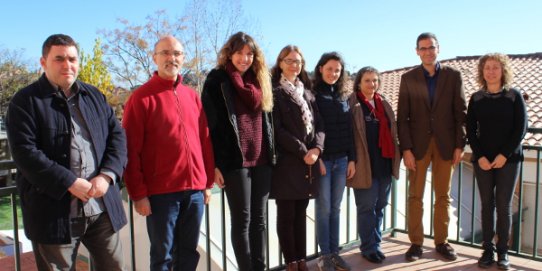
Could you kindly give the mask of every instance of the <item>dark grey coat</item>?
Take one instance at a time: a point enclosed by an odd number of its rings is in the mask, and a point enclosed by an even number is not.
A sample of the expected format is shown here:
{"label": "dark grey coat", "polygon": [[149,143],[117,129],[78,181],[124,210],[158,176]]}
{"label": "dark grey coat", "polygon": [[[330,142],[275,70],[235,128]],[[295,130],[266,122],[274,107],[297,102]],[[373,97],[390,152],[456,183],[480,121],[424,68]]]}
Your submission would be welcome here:
{"label": "dark grey coat", "polygon": [[296,103],[281,87],[274,88],[274,95],[275,101],[273,115],[278,157],[277,164],[274,169],[270,197],[275,199],[290,200],[313,198],[318,194],[318,182],[320,175],[320,165],[318,161],[312,166],[308,166],[303,159],[309,149],[316,148],[323,150],[325,136],[324,131],[323,122],[318,111],[314,95],[309,90],[305,90],[304,97],[308,104],[313,116],[313,132],[307,134],[306,129],[301,118],[301,109]]}
{"label": "dark grey coat", "polygon": [[[45,244],[63,244],[71,242],[70,225],[70,208],[71,194],[68,189],[78,177],[70,170],[71,119],[68,106],[64,99],[56,95],[57,90],[50,84],[44,74],[39,80],[17,92],[11,100],[7,115],[7,132],[13,158],[17,168],[17,187],[20,193],[25,233],[30,240]],[[98,169],[105,168],[115,173],[118,179],[121,178],[127,159],[125,134],[112,109],[107,103],[104,95],[91,85],[76,81],[80,90],[79,107],[90,132],[94,149],[98,163]],[[110,218],[114,231],[120,230],[127,222],[118,186],[112,184],[102,199]]]}

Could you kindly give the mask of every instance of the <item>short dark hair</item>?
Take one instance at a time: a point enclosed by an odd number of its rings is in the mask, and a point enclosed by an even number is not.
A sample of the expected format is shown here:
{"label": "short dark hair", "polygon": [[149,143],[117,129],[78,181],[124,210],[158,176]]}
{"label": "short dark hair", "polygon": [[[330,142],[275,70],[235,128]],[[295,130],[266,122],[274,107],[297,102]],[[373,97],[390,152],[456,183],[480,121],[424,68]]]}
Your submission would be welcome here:
{"label": "short dark hair", "polygon": [[419,41],[427,39],[434,39],[437,45],[438,45],[438,40],[435,34],[430,32],[424,32],[419,35],[416,41],[416,47],[418,50],[419,46]]}
{"label": "short dark hair", "polygon": [[42,57],[46,57],[48,54],[52,46],[73,46],[79,51],[76,43],[70,36],[63,34],[53,34],[47,38],[43,44],[42,49]]}

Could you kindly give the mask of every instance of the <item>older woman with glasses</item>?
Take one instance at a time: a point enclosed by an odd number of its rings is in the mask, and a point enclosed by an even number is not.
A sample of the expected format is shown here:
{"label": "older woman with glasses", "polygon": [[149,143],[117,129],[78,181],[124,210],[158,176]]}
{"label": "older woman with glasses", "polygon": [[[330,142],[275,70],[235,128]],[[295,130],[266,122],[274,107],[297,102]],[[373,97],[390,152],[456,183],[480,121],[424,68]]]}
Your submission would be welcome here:
{"label": "older woman with glasses", "polygon": [[[494,256],[495,248],[494,239],[497,235],[496,251],[498,258],[497,263],[498,267],[505,270],[509,268],[508,251],[508,245],[512,219],[511,204],[518,176],[519,165],[523,158],[521,143],[525,134],[528,120],[524,99],[518,90],[511,87],[513,73],[507,55],[494,53],[482,56],[479,60],[478,67],[478,79],[481,89],[472,95],[470,99],[467,113],[467,136],[473,153],[472,160],[481,200],[482,215],[483,253],[478,262],[480,268],[489,268],[494,262]],[[495,231],[495,209],[497,215]]]}
{"label": "older woman with glasses", "polygon": [[372,263],[380,263],[386,258],[381,249],[380,244],[382,239],[381,230],[385,208],[387,206],[391,189],[392,177],[399,179],[400,154],[398,144],[397,125],[394,113],[391,106],[387,100],[377,92],[380,86],[380,74],[374,67],[365,67],[359,70],[354,81],[354,94],[350,96],[349,103],[352,109],[355,147],[357,157],[356,170],[354,177],[346,185],[353,188],[357,210],[358,233],[361,240],[360,249],[363,257]]}
{"label": "older woman with glasses", "polygon": [[310,199],[316,196],[318,187],[319,167],[318,159],[323,150],[324,138],[323,126],[318,111],[314,97],[310,90],[310,81],[304,68],[305,63],[303,55],[297,46],[288,45],[282,49],[272,70],[272,81],[274,90],[275,106],[273,113],[278,156],[277,164],[274,169],[271,190],[271,197],[275,199],[277,207],[277,233],[288,271],[308,270],[305,260],[306,256],[306,209]]}

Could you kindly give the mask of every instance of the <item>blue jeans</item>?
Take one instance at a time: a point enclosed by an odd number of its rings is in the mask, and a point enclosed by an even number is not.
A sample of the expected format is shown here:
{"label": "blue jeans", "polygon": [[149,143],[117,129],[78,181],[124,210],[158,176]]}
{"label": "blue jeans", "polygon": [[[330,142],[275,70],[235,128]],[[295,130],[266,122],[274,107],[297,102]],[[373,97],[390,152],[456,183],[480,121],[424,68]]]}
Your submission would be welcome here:
{"label": "blue jeans", "polygon": [[149,198],[152,214],[147,217],[147,229],[150,241],[150,271],[185,270],[196,270],[200,255],[197,249],[199,239],[201,222],[204,209],[204,198],[203,191],[199,190],[184,191],[150,196]]}
{"label": "blue jeans", "polygon": [[384,210],[388,203],[391,187],[391,175],[383,178],[373,178],[371,187],[367,189],[354,189],[354,193],[357,210],[357,219],[358,231],[361,241],[360,249],[363,255],[368,255],[377,251],[380,250],[380,245],[382,238],[381,229],[383,220]]}
{"label": "blue jeans", "polygon": [[332,253],[337,253],[339,249],[340,206],[345,188],[348,159],[345,155],[334,160],[324,160],[326,171],[326,175],[320,177],[319,195],[316,199],[316,219],[317,237],[322,256]]}

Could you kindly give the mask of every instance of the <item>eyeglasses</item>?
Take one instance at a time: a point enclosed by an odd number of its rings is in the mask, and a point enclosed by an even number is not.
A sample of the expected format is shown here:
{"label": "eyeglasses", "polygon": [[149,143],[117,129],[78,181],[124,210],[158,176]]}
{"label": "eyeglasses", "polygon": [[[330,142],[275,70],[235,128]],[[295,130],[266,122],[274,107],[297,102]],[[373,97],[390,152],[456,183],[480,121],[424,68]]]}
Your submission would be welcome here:
{"label": "eyeglasses", "polygon": [[180,57],[184,55],[184,53],[180,51],[174,51],[165,50],[155,53],[158,54],[162,56],[168,56],[166,57],[173,56],[177,58]]}
{"label": "eyeglasses", "polygon": [[282,60],[285,64],[290,65],[295,64],[299,66],[303,63],[302,62],[301,60],[288,59],[284,59]]}
{"label": "eyeglasses", "polygon": [[422,47],[418,48],[418,51],[424,52],[431,51],[429,52],[433,52],[437,49],[436,48],[435,46],[431,46],[429,47]]}

